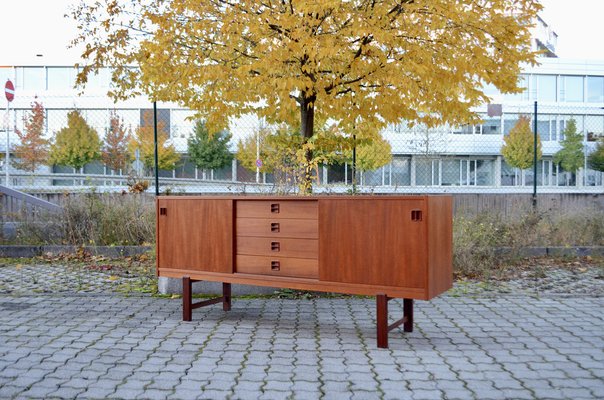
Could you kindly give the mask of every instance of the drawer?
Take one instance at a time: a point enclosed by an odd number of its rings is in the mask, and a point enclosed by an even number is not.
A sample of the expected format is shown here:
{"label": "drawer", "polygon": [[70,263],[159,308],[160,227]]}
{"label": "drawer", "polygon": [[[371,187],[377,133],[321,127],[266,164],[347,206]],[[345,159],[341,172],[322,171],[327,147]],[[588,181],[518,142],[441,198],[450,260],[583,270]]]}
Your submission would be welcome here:
{"label": "drawer", "polygon": [[272,219],[252,218],[236,218],[236,236],[243,236],[267,237],[276,238],[285,238],[318,239],[318,221],[309,219],[282,219],[276,218]]}
{"label": "drawer", "polygon": [[236,273],[243,273],[293,277],[306,278],[318,278],[318,260],[297,258],[278,257],[243,255],[236,255]]}
{"label": "drawer", "polygon": [[288,201],[254,201],[249,200],[245,201],[236,201],[236,216],[239,218],[274,218],[313,219],[318,219],[318,203],[316,200],[312,201],[302,201],[298,200]]}
{"label": "drawer", "polygon": [[319,244],[317,239],[298,239],[280,238],[252,237],[238,236],[236,242],[236,253],[242,255],[260,255],[274,257],[290,257],[297,258],[318,259]]}

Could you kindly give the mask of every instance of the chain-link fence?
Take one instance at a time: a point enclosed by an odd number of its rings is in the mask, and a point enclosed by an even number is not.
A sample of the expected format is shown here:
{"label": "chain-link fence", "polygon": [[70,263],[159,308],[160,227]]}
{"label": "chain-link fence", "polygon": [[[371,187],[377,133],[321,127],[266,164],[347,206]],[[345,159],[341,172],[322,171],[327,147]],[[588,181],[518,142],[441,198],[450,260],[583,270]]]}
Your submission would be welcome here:
{"label": "chain-link fence", "polygon": [[[318,130],[342,139],[335,147],[315,148],[316,162],[310,165],[314,192],[343,193],[352,191],[379,193],[457,192],[531,192],[535,176],[532,160],[533,132],[536,126],[538,136],[537,191],[603,192],[603,173],[592,166],[589,160],[604,132],[604,110],[598,107],[581,107],[557,104],[537,104],[526,102],[513,105],[491,105],[480,110],[482,124],[431,128],[403,123],[389,126],[377,138],[352,140],[354,135],[330,131],[329,125]],[[152,103],[125,104],[118,107],[103,97],[32,97],[14,102],[6,112],[0,147],[3,185],[25,192],[46,192],[55,193],[92,190],[117,192],[137,190],[155,191],[153,146],[155,122]],[[288,193],[297,191],[296,165],[301,163],[292,147],[298,148],[295,129],[267,123],[252,115],[229,120],[227,132],[208,138],[203,126],[192,119],[192,111],[160,103],[156,112],[159,155],[159,193]],[[518,130],[520,135],[509,135]]]}

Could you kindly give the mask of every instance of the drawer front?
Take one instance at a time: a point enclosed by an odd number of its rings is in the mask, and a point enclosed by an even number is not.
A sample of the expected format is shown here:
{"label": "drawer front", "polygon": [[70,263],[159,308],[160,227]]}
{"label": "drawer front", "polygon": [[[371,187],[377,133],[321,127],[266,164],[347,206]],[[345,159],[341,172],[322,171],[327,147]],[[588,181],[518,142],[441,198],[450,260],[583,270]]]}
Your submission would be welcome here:
{"label": "drawer front", "polygon": [[236,236],[243,236],[267,237],[276,238],[290,238],[313,239],[318,239],[318,224],[317,220],[305,219],[282,219],[276,218],[272,219],[250,218],[236,218]]}
{"label": "drawer front", "polygon": [[318,278],[318,260],[297,258],[276,257],[245,255],[236,255],[236,273],[244,273],[265,275],[284,276],[303,278]]}
{"label": "drawer front", "polygon": [[319,244],[317,239],[300,239],[278,238],[252,237],[238,236],[236,240],[236,253],[242,255],[257,255],[275,257],[287,257],[311,259],[318,259]]}
{"label": "drawer front", "polygon": [[236,216],[239,218],[281,218],[304,219],[318,219],[318,201],[302,201],[298,200],[288,201],[251,201],[236,201]]}

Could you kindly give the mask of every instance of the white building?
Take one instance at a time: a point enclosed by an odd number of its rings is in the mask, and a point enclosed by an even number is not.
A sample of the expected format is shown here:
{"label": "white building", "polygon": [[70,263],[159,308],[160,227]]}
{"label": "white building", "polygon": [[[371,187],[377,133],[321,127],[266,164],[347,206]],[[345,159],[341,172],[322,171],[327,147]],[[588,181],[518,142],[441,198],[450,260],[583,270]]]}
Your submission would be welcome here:
{"label": "white building", "polygon": [[[392,145],[393,159],[389,164],[375,171],[363,172],[360,177],[361,184],[377,191],[489,191],[493,192],[530,191],[533,180],[533,171],[519,171],[508,166],[500,155],[504,137],[522,114],[534,117],[534,101],[538,102],[537,127],[543,146],[543,159],[539,161],[537,179],[540,192],[559,191],[603,192],[603,173],[590,170],[587,165],[575,174],[567,173],[553,163],[553,156],[559,149],[565,125],[570,118],[576,119],[578,130],[584,134],[585,154],[594,150],[596,138],[604,136],[604,61],[588,61],[554,58],[556,34],[540,19],[542,23],[536,27],[534,46],[546,49],[548,57],[541,58],[538,66],[525,68],[521,77],[525,92],[515,95],[502,95],[493,88],[487,88],[487,94],[492,97],[492,104],[501,105],[501,114],[489,116],[486,105],[477,110],[484,119],[482,124],[473,126],[449,127],[427,130],[419,126],[409,130],[404,124],[384,130],[383,134]],[[151,111],[152,104],[142,97],[115,103],[105,95],[111,85],[109,70],[91,78],[82,96],[73,87],[76,72],[73,67],[54,65],[27,65],[0,68],[0,83],[10,79],[15,84],[16,94],[0,133],[0,154],[4,154],[6,146],[6,125],[10,126],[10,143],[18,143],[13,128],[23,129],[24,118],[34,100],[41,101],[46,110],[46,130],[48,137],[66,125],[68,112],[77,108],[102,137],[108,129],[110,113],[115,112],[133,129],[142,123],[144,113]],[[25,173],[9,167],[9,185],[16,187],[54,188],[72,185],[83,180],[74,180],[74,173],[83,173],[92,182],[101,185],[120,185],[128,171],[112,171],[97,161],[78,171],[62,167],[42,167],[36,172],[35,181]],[[255,181],[255,171],[248,172],[236,164],[223,170],[203,173],[186,161],[174,171],[161,171],[160,177],[170,179],[170,184],[183,184],[192,189],[214,183]],[[172,104],[158,104],[159,117],[164,123],[178,151],[186,154],[186,137],[192,132],[193,122],[187,119],[193,113]],[[320,182],[335,185],[350,182],[350,165],[323,167]],[[254,134],[260,122],[252,116],[232,121],[230,129],[235,139]],[[3,162],[0,184],[5,182],[6,166]]]}

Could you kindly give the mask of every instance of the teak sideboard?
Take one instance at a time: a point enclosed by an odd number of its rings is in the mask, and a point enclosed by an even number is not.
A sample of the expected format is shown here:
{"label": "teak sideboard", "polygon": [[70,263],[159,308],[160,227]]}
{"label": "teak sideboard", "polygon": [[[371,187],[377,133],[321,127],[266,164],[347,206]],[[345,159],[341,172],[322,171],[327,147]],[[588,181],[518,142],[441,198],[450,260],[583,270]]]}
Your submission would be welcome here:
{"label": "teak sideboard", "polygon": [[[452,197],[443,195],[404,196],[314,196],[310,197],[274,196],[161,196],[157,198],[157,274],[162,277],[183,278],[183,320],[191,321],[192,309],[221,302],[225,311],[231,308],[231,283],[239,284],[376,296],[377,347],[388,347],[388,331],[403,324],[404,331],[413,331],[413,299],[429,300],[452,287]],[[223,296],[192,304],[191,283],[199,280],[223,282]],[[388,326],[388,301],[392,298],[403,298],[403,318]]]}

